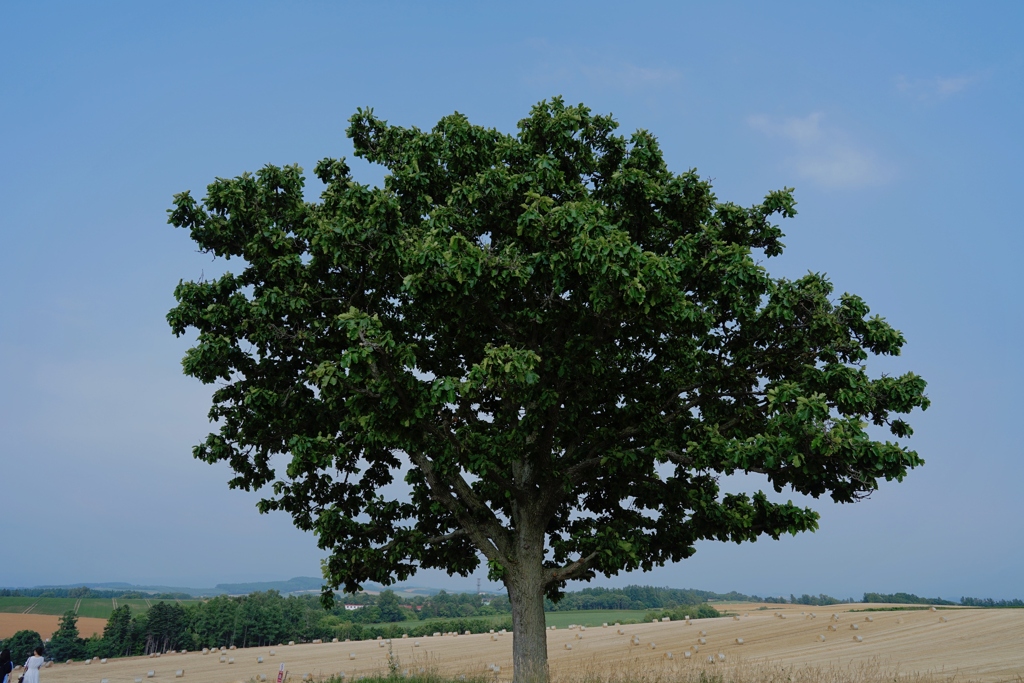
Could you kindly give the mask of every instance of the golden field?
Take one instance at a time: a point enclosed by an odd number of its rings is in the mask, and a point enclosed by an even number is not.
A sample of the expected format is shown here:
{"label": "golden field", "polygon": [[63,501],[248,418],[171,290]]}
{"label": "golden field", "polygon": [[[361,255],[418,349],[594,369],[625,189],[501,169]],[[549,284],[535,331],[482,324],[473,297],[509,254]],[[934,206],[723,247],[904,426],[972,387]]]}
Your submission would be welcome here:
{"label": "golden field", "polygon": [[[730,605],[726,608],[742,616],[692,621],[556,630],[548,632],[549,654],[553,678],[566,681],[621,680],[673,681],[690,679],[704,667],[722,673],[726,680],[759,681],[850,681],[887,680],[1024,681],[1024,610],[962,609],[873,612],[850,612],[867,605],[844,605],[819,608],[789,605],[757,610],[758,605]],[[173,681],[177,670],[185,670],[181,682],[212,683],[258,680],[261,675],[273,683],[283,662],[293,683],[307,674],[319,679],[345,671],[348,681],[362,675],[388,674],[388,648],[377,641],[364,641],[239,649],[209,654],[193,653],[119,659],[107,662],[56,664],[43,672],[42,683],[89,682],[130,683],[154,670],[153,681]],[[512,634],[470,635],[394,639],[390,644],[400,671],[504,680],[511,677]],[[501,667],[497,676],[491,672],[490,664]],[[220,663],[220,654],[235,662]]]}
{"label": "golden field", "polygon": [[[0,612],[0,639],[4,639],[9,637],[19,630],[30,630],[38,632],[45,639],[58,629],[60,616],[54,615],[14,613],[6,613]],[[80,634],[84,637],[88,637],[94,634],[102,635],[107,619],[79,617],[77,623]]]}

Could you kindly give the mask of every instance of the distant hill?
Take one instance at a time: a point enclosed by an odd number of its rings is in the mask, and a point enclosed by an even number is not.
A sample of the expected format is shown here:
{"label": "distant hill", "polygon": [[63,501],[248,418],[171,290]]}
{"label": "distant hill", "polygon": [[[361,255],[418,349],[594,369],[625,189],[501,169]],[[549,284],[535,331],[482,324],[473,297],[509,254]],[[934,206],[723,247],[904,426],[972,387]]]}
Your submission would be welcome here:
{"label": "distant hill", "polygon": [[323,584],[323,579],[310,577],[295,577],[289,580],[279,581],[274,581],[239,583],[225,583],[217,584],[213,590],[218,594],[243,595],[255,592],[262,592],[270,590],[276,590],[283,594],[314,591],[319,592]]}
{"label": "distant hill", "polygon": [[[35,591],[49,589],[71,589],[85,587],[100,591],[130,591],[153,594],[187,594],[196,597],[210,597],[218,595],[244,595],[254,592],[276,590],[284,595],[302,593],[319,593],[323,583],[323,579],[312,577],[295,577],[287,580],[234,583],[221,583],[211,588],[198,588],[160,585],[142,585],[125,582],[84,582],[62,585],[50,585],[36,586],[28,590]],[[396,584],[389,587],[393,591],[410,595],[432,596],[438,594],[442,589],[404,584]],[[368,582],[363,586],[368,593],[377,593],[386,589],[382,585],[372,582]],[[471,590],[447,590],[448,593],[476,592]],[[19,590],[11,586],[10,589]]]}

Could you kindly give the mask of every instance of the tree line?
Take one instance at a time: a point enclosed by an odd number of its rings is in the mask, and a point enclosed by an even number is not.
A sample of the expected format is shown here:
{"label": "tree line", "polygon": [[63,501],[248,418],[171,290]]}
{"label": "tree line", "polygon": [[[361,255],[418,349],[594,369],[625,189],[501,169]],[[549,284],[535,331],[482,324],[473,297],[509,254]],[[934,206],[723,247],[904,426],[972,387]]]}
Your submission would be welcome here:
{"label": "tree line", "polygon": [[[94,657],[110,658],[207,647],[246,647],[320,639],[359,640],[379,637],[425,636],[437,631],[484,632],[492,628],[512,628],[509,598],[500,595],[440,592],[432,596],[401,596],[388,589],[376,595],[365,594],[346,595],[330,609],[324,609],[317,595],[283,596],[274,590],[241,596],[223,596],[184,604],[159,600],[148,611],[136,612],[127,604],[113,610],[102,634],[82,639],[77,627],[78,617],[70,610],[61,617],[58,629],[46,645],[46,656],[56,661]],[[847,602],[823,594],[767,598],[733,592],[728,593],[631,585],[621,588],[589,588],[565,594],[558,603],[546,602],[547,611],[584,610],[650,610],[645,619],[668,616],[674,619],[719,617],[719,613],[708,601],[748,601],[781,604],[827,605]],[[909,593],[864,593],[863,602],[978,606],[983,607],[1024,607],[1024,601],[962,597],[959,603],[937,598],[925,598]],[[43,640],[38,632],[23,630],[0,642],[0,647],[11,648],[13,661],[22,663]],[[345,609],[345,603],[362,605],[356,610]]]}
{"label": "tree line", "polygon": [[0,588],[0,597],[64,598],[129,599],[172,600],[192,600],[195,596],[184,592],[173,592],[153,593],[134,590],[108,590],[96,589],[83,586],[67,588]]}

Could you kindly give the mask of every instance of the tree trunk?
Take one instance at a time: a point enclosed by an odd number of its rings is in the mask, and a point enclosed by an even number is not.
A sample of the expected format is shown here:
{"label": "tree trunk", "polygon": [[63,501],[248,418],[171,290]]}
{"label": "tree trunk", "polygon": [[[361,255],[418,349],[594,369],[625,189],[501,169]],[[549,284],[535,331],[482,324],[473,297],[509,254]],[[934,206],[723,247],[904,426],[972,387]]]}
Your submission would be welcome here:
{"label": "tree trunk", "polygon": [[515,566],[508,568],[505,579],[512,610],[513,632],[513,683],[547,683],[549,678],[546,626],[544,611],[543,552],[543,533],[531,534],[532,539],[522,538],[526,535],[521,533]]}

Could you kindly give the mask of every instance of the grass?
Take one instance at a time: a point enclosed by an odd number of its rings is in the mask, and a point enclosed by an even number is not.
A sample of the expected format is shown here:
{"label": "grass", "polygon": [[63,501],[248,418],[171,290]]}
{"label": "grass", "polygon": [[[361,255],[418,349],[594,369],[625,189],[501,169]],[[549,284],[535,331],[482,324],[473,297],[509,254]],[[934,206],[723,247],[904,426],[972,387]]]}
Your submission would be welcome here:
{"label": "grass", "polygon": [[[0,596],[0,612],[7,613],[22,613],[29,607],[34,605],[31,614],[55,615],[60,616],[69,610],[73,610],[78,600],[74,598],[48,598],[10,597]],[[79,605],[77,616],[82,617],[108,619],[113,609],[112,599],[106,598],[83,598]],[[147,611],[150,607],[144,599],[119,599],[117,600],[118,606],[129,605],[133,614],[137,614]],[[151,599],[150,604],[158,602]],[[165,601],[173,604],[174,601]]]}
{"label": "grass", "polygon": [[69,610],[73,610],[77,599],[73,598],[38,598],[37,603],[32,610],[32,614],[61,615]]}
{"label": "grass", "polygon": [[78,616],[83,617],[87,617],[108,619],[113,608],[111,599],[89,598],[84,598],[79,606]]}
{"label": "grass", "polygon": [[564,611],[546,612],[546,625],[561,628],[565,628],[572,624],[583,625],[589,627],[600,626],[606,622],[610,625],[616,622],[624,623],[629,622],[639,622],[644,620],[647,610],[574,610],[570,611]]}
{"label": "grass", "polygon": [[[964,683],[970,679],[955,675],[904,673],[875,659],[845,666],[833,665],[797,667],[765,662],[747,663],[725,667],[696,663],[674,671],[641,668],[599,669],[584,666],[570,671],[552,671],[550,683],[895,683]],[[492,683],[510,680],[512,672],[503,670],[500,675],[446,675],[430,670],[420,673],[410,669],[407,676],[404,670],[393,671],[390,675],[383,674],[345,677],[337,675],[315,678],[322,683],[353,683],[356,679],[366,683]],[[1010,682],[1024,683],[1024,677],[1017,675]],[[293,673],[288,678],[289,683],[302,679]]]}
{"label": "grass", "polygon": [[11,613],[20,613],[38,601],[40,598],[12,597],[0,597],[0,612]]}

